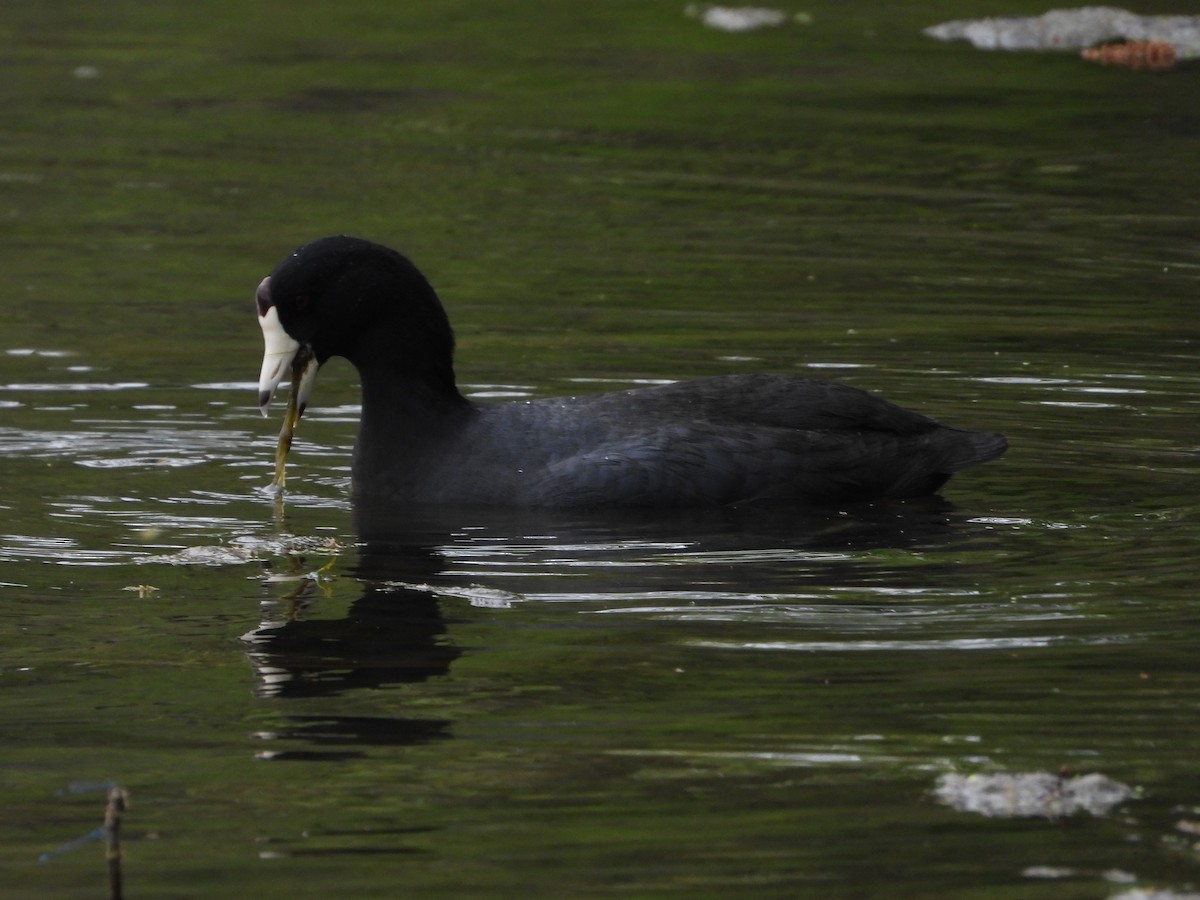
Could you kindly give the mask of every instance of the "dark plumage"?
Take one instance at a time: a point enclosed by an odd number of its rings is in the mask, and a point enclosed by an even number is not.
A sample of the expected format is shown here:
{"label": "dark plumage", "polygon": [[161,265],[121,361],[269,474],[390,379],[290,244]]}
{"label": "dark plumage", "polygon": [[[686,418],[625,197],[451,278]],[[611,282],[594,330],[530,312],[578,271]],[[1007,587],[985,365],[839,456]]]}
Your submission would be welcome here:
{"label": "dark plumage", "polygon": [[[1002,435],[955,429],[851,387],[812,378],[758,375],[724,376],[605,394],[475,406],[458,392],[453,373],[453,333],[433,288],[407,258],[388,248],[356,238],[335,235],[304,245],[284,260],[260,286],[257,305],[267,344],[260,398],[265,406],[290,364],[300,384],[308,352],[318,366],[334,355],[344,357],[357,367],[362,383],[362,417],[352,465],[355,502],[391,504],[442,503],[526,506],[703,506],[757,502],[798,504],[916,496],[936,492],[951,474],[1000,456],[1008,446]],[[306,371],[297,412],[302,412],[313,370]]]}

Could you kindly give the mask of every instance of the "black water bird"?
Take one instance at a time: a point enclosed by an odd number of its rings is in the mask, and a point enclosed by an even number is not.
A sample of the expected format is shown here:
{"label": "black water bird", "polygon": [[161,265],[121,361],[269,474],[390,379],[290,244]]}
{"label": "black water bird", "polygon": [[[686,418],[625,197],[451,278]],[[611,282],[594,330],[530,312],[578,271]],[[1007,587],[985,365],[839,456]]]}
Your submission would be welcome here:
{"label": "black water bird", "polygon": [[259,388],[263,413],[288,370],[293,376],[292,397],[277,456],[278,482],[295,423],[304,410],[318,367],[334,355],[346,358],[357,368],[362,387],[362,412],[352,467],[354,501],[359,504],[465,504],[576,507],[616,506],[683,507],[768,502],[799,506],[934,494],[952,474],[1001,456],[1008,445],[1003,435],[955,429],[846,385],[805,377],[761,375],[720,376],[610,393],[481,405],[466,400],[456,386],[453,365],[454,338],[448,318],[433,288],[408,258],[387,247],[349,236],[331,236],[303,245],[282,261],[257,289],[257,308],[266,346]]}

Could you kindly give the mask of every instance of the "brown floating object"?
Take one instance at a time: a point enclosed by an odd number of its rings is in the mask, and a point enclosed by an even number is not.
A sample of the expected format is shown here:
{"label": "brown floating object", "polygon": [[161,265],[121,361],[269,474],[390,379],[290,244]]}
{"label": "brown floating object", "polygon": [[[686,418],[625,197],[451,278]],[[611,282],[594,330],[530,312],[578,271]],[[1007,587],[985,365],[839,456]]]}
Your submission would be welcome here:
{"label": "brown floating object", "polygon": [[1119,65],[1131,68],[1164,69],[1173,67],[1176,62],[1175,48],[1171,43],[1164,41],[1130,41],[1104,44],[1084,49],[1081,56],[1086,60],[1106,65]]}

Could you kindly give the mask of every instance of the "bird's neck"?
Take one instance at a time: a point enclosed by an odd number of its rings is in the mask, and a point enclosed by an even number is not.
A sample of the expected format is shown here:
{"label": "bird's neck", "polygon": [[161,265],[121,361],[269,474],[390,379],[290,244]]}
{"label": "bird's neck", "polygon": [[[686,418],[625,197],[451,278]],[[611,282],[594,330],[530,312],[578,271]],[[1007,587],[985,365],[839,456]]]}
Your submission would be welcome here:
{"label": "bird's neck", "polygon": [[423,435],[434,436],[448,429],[455,430],[474,409],[456,387],[452,366],[448,364],[444,371],[414,370],[397,359],[388,365],[377,365],[368,370],[359,368],[362,391],[362,428],[373,433],[420,430]]}
{"label": "bird's neck", "polygon": [[430,378],[400,369],[385,371],[360,372],[362,387],[362,412],[354,456],[354,473],[356,484],[368,478],[402,479],[418,473],[437,462],[441,449],[446,447],[476,413],[474,406],[462,396],[454,384],[452,374],[449,380]]}

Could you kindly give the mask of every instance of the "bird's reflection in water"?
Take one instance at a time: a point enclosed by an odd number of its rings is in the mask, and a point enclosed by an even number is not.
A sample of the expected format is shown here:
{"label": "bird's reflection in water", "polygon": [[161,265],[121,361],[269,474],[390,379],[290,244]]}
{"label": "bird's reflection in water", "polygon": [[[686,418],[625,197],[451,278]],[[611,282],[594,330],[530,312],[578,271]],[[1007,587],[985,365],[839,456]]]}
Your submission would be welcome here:
{"label": "bird's reflection in water", "polygon": [[[462,652],[451,642],[436,591],[441,584],[453,595],[466,581],[481,578],[521,596],[535,597],[550,585],[546,575],[587,575],[586,592],[599,596],[669,589],[684,592],[697,585],[745,593],[794,590],[799,584],[845,585],[871,578],[897,586],[920,575],[912,565],[880,562],[873,550],[919,550],[965,539],[964,519],[939,497],[844,510],[729,509],[673,512],[640,510],[580,511],[447,509],[405,512],[356,510],[355,526],[361,541],[355,574],[365,589],[340,619],[320,618],[308,614],[321,586],[309,578],[292,597],[270,603],[271,619],[246,636],[261,696],[279,699],[326,698],[355,690],[421,683],[445,674]],[[295,715],[273,737],[292,738],[320,750],[268,756],[330,756],[339,744],[351,755],[377,744],[408,745],[451,735],[448,720]]]}
{"label": "bird's reflection in water", "polygon": [[[290,595],[268,602],[269,618],[258,628],[243,636],[257,679],[256,691],[260,696],[286,700],[329,697],[360,689],[373,689],[420,682],[446,674],[461,651],[446,639],[447,624],[442,615],[437,597],[429,590],[389,584],[399,581],[421,583],[439,569],[437,554],[428,548],[369,542],[361,549],[357,572],[366,588],[339,619],[321,618],[309,614],[322,589],[317,581],[306,577]],[[323,715],[288,715],[280,728],[258,735],[289,748],[295,740],[320,750],[266,750],[258,755],[275,759],[326,759],[359,756],[370,746],[415,744],[449,736],[450,722],[442,719]]]}

